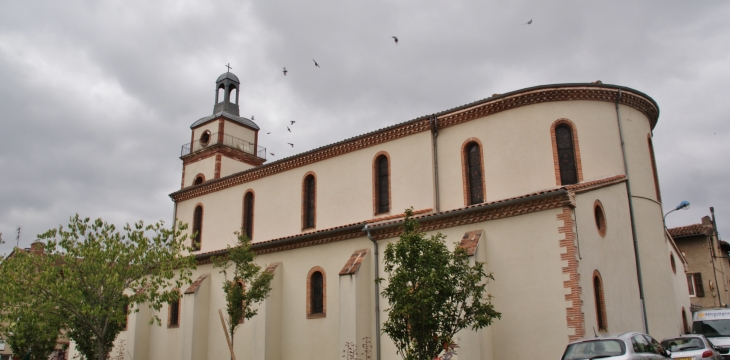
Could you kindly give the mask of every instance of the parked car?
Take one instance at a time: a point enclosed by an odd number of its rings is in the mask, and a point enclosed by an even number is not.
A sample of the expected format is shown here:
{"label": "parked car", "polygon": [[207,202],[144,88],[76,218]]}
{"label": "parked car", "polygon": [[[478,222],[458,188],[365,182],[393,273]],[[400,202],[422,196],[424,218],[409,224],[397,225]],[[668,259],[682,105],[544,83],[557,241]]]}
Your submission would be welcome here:
{"label": "parked car", "polygon": [[692,334],[690,335],[685,335],[675,338],[664,339],[661,344],[664,348],[670,351],[673,359],[692,360],[698,360],[702,359],[713,360],[723,360],[722,356],[716,348],[704,335]]}
{"label": "parked car", "polygon": [[716,348],[723,356],[724,360],[730,360],[730,309],[723,308],[717,309],[705,309],[695,312],[693,318],[693,324],[692,333],[704,335]]}
{"label": "parked car", "polygon": [[661,344],[650,336],[646,334],[635,332],[629,332],[618,335],[583,338],[572,342],[567,346],[561,360],[590,360],[595,359],[618,360],[651,360],[670,359],[670,352],[664,349]]}

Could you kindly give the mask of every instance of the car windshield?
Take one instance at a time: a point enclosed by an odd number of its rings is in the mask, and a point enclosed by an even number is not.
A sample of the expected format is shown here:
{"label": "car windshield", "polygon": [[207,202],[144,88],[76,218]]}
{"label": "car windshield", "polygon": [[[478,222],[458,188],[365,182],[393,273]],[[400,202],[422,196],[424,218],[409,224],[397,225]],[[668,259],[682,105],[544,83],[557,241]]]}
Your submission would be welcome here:
{"label": "car windshield", "polygon": [[705,347],[704,342],[700,338],[696,337],[684,337],[682,338],[678,338],[666,339],[661,342],[661,344],[664,348],[674,352],[686,351],[704,349]]}
{"label": "car windshield", "polygon": [[564,360],[594,359],[605,358],[622,355],[626,353],[626,348],[622,341],[616,340],[593,340],[570,344],[567,348],[562,358]]}
{"label": "car windshield", "polygon": [[730,337],[730,319],[724,319],[720,320],[716,320],[694,321],[693,326],[693,333],[701,334],[708,338],[713,337]]}

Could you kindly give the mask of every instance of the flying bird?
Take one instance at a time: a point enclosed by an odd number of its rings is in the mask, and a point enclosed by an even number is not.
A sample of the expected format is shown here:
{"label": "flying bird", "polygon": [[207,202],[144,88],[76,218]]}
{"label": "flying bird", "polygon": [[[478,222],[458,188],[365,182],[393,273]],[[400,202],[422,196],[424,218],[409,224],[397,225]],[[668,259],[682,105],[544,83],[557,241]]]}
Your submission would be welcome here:
{"label": "flying bird", "polygon": [[398,37],[394,36],[391,37],[393,38],[396,45],[397,45],[399,40]]}
{"label": "flying bird", "polygon": [[289,121],[291,122],[291,126],[292,125],[297,121]]}
{"label": "flying bird", "polygon": [[254,119],[254,115],[252,115],[251,118],[252,122]]}
{"label": "flying bird", "polygon": [[274,153],[270,153],[271,156],[275,156],[275,154]]}
{"label": "flying bird", "polygon": [[291,131],[289,127],[288,126],[287,129],[290,133]]}
{"label": "flying bird", "polygon": [[532,24],[533,20],[532,19],[530,20],[526,23],[523,25],[528,25]]}
{"label": "flying bird", "polygon": [[267,134],[271,134],[271,132],[267,132]]}
{"label": "flying bird", "polygon": [[288,71],[287,70],[285,66],[283,69],[283,73],[286,77]]}
{"label": "flying bird", "polygon": [[320,68],[319,64],[315,61],[317,60],[312,59],[316,67]]}
{"label": "flying bird", "polygon": [[288,144],[292,147],[295,145],[291,143],[286,143]]}

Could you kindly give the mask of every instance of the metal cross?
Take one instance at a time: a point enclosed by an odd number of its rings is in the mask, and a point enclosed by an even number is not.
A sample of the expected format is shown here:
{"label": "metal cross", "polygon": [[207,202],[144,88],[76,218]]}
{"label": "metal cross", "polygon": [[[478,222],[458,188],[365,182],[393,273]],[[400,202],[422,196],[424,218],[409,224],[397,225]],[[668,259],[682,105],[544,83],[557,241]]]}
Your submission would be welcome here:
{"label": "metal cross", "polygon": [[228,69],[228,71],[229,73],[232,68],[230,65],[231,64],[229,62],[226,66]]}

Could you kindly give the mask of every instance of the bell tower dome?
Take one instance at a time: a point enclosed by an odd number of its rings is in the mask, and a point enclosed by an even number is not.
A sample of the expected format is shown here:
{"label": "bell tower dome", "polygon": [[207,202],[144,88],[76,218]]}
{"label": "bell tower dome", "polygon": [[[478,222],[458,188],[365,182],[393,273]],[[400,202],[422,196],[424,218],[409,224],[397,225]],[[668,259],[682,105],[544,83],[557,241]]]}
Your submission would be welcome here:
{"label": "bell tower dome", "polygon": [[[216,82],[216,92],[214,109],[214,113],[225,111],[231,114],[238,116],[240,115],[238,102],[239,98],[239,94],[240,82],[236,75],[235,75],[229,71],[219,76]],[[232,92],[235,97],[236,98],[232,99]]]}

